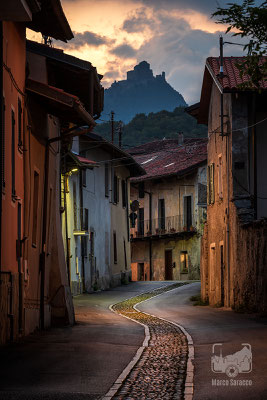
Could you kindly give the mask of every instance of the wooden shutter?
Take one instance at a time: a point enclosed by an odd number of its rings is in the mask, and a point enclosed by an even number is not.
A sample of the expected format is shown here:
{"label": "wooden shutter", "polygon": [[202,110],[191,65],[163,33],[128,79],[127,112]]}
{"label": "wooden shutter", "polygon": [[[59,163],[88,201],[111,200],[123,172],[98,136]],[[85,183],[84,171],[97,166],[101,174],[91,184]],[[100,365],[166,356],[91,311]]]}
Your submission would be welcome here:
{"label": "wooden shutter", "polygon": [[213,162],[210,166],[210,187],[211,185],[210,192],[210,200],[211,204],[214,204],[215,200],[214,183],[214,164]]}

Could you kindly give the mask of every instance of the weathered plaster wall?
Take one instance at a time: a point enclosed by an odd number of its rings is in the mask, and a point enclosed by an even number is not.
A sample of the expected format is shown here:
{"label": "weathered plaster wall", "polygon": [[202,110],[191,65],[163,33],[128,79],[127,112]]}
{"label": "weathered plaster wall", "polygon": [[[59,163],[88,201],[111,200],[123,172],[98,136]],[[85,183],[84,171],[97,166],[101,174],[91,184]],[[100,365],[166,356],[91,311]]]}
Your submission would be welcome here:
{"label": "weathered plaster wall", "polygon": [[[253,222],[254,214],[251,199],[248,192],[252,190],[249,168],[249,147],[251,143],[248,130],[243,128],[249,125],[248,100],[245,94],[232,95],[224,94],[224,114],[230,116],[226,120],[231,121],[228,126],[230,155],[229,192],[229,267],[227,261],[227,199],[228,195],[227,182],[226,138],[222,139],[218,133],[212,133],[219,127],[220,132],[220,94],[214,83],[210,102],[209,125],[208,164],[215,163],[214,177],[215,203],[207,206],[207,220],[202,241],[201,268],[201,292],[203,300],[208,298],[211,305],[220,305],[224,300],[224,304],[237,309],[241,308],[255,310],[266,311],[266,298],[267,294],[266,283],[266,247],[267,239],[265,222]],[[221,154],[222,158],[223,177],[222,182],[222,198],[219,197],[218,186],[218,175],[219,169],[218,158]],[[223,128],[227,131],[227,123]]]}
{"label": "weathered plaster wall", "polygon": [[[160,238],[151,239],[152,269],[152,280],[165,280],[165,250],[172,250],[172,262],[176,264],[172,271],[173,279],[199,279],[200,273],[200,234],[202,233],[206,216],[205,208],[199,207],[198,202],[198,183],[206,184],[206,165],[198,168],[195,172],[182,178],[171,177],[156,181],[145,181],[145,191],[152,194],[152,220],[158,221],[158,203],[159,199],[165,199],[165,217],[170,219],[176,235],[180,231],[180,236],[165,237],[165,239],[163,234]],[[146,274],[147,279],[150,279],[149,268],[150,259],[149,240],[149,194],[145,193],[145,198],[139,198],[138,185],[133,183],[131,186],[131,200],[138,200],[140,208],[144,208],[145,229],[145,240],[139,239],[133,239],[131,243],[132,275],[134,280],[138,278],[138,264],[143,263],[148,265],[148,270]],[[184,196],[192,195],[192,209],[193,225],[198,232],[184,232],[185,221],[184,212]],[[181,251],[188,251],[189,274],[181,274]],[[137,218],[135,228],[131,228],[132,237],[135,238],[138,227],[138,220]]]}

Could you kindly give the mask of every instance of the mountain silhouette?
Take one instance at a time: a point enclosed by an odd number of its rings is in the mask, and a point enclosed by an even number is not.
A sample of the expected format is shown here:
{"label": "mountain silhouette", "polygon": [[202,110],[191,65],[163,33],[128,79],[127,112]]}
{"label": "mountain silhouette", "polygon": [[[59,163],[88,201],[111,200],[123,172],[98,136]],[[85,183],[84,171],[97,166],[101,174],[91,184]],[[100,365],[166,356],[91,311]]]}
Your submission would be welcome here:
{"label": "mountain silhouette", "polygon": [[151,112],[157,112],[163,110],[172,111],[177,107],[181,106],[184,107],[187,105],[182,95],[169,85],[165,78],[165,71],[160,75],[154,76],[149,63],[142,61],[131,70],[127,72],[127,79],[113,83],[110,88],[105,90],[104,111],[106,113],[115,112],[115,119],[128,123],[136,114],[142,113],[147,114]]}

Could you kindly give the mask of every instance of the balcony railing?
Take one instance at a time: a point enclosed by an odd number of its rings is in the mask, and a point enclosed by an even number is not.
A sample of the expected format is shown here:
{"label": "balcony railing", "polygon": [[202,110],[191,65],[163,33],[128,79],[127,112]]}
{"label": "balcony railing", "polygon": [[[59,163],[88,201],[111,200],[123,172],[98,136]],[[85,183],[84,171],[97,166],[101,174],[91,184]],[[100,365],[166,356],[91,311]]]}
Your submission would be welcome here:
{"label": "balcony railing", "polygon": [[194,215],[190,216],[186,219],[184,215],[180,216],[173,216],[148,220],[139,220],[137,219],[135,227],[130,229],[131,238],[141,238],[153,236],[171,235],[180,233],[185,232],[196,232],[197,229],[196,224],[196,219]]}

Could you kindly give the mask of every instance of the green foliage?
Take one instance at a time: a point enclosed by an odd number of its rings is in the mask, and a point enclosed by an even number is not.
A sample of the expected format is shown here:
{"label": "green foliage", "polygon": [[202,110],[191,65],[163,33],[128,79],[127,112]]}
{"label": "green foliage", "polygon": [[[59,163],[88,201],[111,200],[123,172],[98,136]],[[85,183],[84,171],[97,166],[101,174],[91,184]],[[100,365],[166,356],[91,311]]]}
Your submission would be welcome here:
{"label": "green foliage", "polygon": [[247,51],[247,57],[245,61],[236,65],[242,78],[244,74],[250,75],[250,81],[241,85],[242,88],[259,89],[260,87],[260,83],[267,80],[267,60],[262,60],[262,57],[267,55],[267,1],[263,1],[261,5],[255,6],[255,0],[244,0],[241,5],[230,3],[228,8],[223,8],[219,7],[216,12],[211,15],[218,18],[216,22],[226,24],[228,25],[226,33],[235,30],[232,36],[246,37],[250,39],[244,46],[244,50]]}
{"label": "green foliage", "polygon": [[192,301],[194,306],[205,306],[209,305],[209,301],[207,300],[203,301],[201,298],[201,297],[200,293],[199,295],[193,296],[190,297],[190,301]]}
{"label": "green foliage", "polygon": [[[135,146],[152,141],[152,140],[166,138],[177,138],[177,132],[183,132],[185,137],[203,137],[207,136],[207,127],[203,125],[197,125],[196,120],[185,112],[183,107],[177,107],[173,112],[165,111],[165,110],[155,113],[150,113],[146,116],[145,114],[137,114],[128,124],[123,127],[122,145],[126,148]],[[95,132],[99,134],[108,140],[111,140],[111,126],[109,122],[100,124],[95,128]],[[115,124],[115,143],[118,144],[118,133],[117,135],[118,121]]]}

